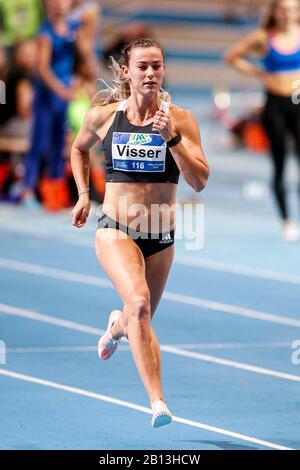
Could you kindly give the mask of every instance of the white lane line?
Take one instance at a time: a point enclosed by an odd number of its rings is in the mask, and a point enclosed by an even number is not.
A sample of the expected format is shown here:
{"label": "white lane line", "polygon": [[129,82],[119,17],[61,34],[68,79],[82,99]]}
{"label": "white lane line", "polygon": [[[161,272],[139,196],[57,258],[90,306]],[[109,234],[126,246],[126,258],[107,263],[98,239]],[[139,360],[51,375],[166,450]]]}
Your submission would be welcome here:
{"label": "white lane line", "polygon": [[227,350],[236,349],[263,349],[272,348],[270,349],[277,348],[291,348],[292,340],[291,341],[279,342],[269,342],[237,343],[195,343],[173,344],[169,344],[166,346],[177,347],[183,349],[202,349],[213,350],[218,349],[222,350],[223,349]]}
{"label": "white lane line", "polygon": [[[289,374],[271,369],[263,368],[253,365],[236,361],[229,360],[217,357],[185,350],[171,345],[161,345],[160,347],[161,351],[206,362],[210,362],[216,364],[260,374],[295,382],[300,382],[300,376]],[[0,313],[11,315],[47,323],[68,329],[72,329],[93,335],[99,336],[105,330],[89,327],[85,325],[73,322],[62,320],[56,317],[52,317],[23,309],[18,308],[3,304],[0,304]],[[121,340],[128,344],[127,338]]]}
{"label": "white lane line", "polygon": [[[251,267],[228,263],[220,262],[213,260],[199,258],[183,255],[179,255],[175,254],[174,263],[188,267],[194,267],[228,273],[269,280],[283,283],[300,284],[300,276],[296,274],[292,274],[288,273]],[[0,222],[1,228],[9,232],[18,233],[29,236],[33,236],[44,239],[61,242],[77,246],[82,246],[90,248],[93,247],[94,237],[90,239],[70,233],[66,233],[58,235],[57,232],[49,233],[49,229],[44,229],[36,227],[27,227],[13,223]]]}
{"label": "white lane line", "polygon": [[268,313],[252,309],[240,307],[234,305],[217,302],[191,296],[170,292],[165,291],[162,298],[168,300],[193,306],[214,311],[246,317],[259,320],[262,320],[274,323],[300,328],[300,320],[296,319]]}
{"label": "white lane line", "polygon": [[186,357],[191,358],[197,359],[201,361],[214,363],[220,365],[239,369],[260,374],[265,375],[296,382],[300,382],[300,376],[289,374],[282,372],[256,366],[213,356],[189,351],[185,351],[181,349],[176,347],[171,347],[164,344],[163,351]]}
{"label": "white lane line", "polygon": [[198,258],[193,258],[189,256],[177,255],[174,260],[176,264],[187,266],[210,270],[223,272],[227,273],[247,276],[285,283],[289,283],[299,285],[300,283],[300,277],[299,275],[280,272],[258,268],[254,268],[245,266],[228,263],[220,262],[213,260]]}
{"label": "white lane line", "polygon": [[64,320],[60,318],[38,313],[30,310],[19,308],[4,304],[0,304],[0,312],[4,314],[16,316],[25,318],[45,323],[54,325],[73,330],[98,336],[103,334],[104,330],[88,326],[84,324],[79,323],[67,320]]}
{"label": "white lane line", "polygon": [[[144,413],[148,414],[152,414],[152,410],[148,408],[129,402],[121,400],[108,396],[91,392],[86,390],[69,386],[59,383],[42,379],[37,377],[31,376],[0,368],[0,375],[44,386],[87,397],[95,399]],[[266,447],[278,450],[294,450],[294,449],[286,447],[267,441],[259,439],[217,427],[208,425],[203,423],[174,416],[173,420],[178,423],[197,428],[206,430],[256,444]]]}
{"label": "white lane line", "polygon": [[[164,345],[167,347],[174,347],[187,350],[204,349],[208,350],[223,349],[227,350],[236,349],[250,349],[283,348],[291,348],[291,342],[269,342],[265,343],[200,343],[170,344]],[[6,353],[47,353],[92,352],[98,351],[96,346],[49,346],[47,347],[22,347],[6,348]],[[130,351],[129,345],[121,344],[118,350]]]}
{"label": "white lane line", "polygon": [[[46,228],[42,227],[25,226],[24,224],[20,225],[17,223],[9,222],[9,226],[7,222],[0,221],[1,230],[4,230],[10,233],[13,233],[49,240],[56,242],[61,242],[77,246],[84,246],[89,248],[93,248],[94,236],[91,239],[85,238],[77,233],[61,233],[59,234],[48,226]],[[95,224],[96,227],[96,221]]]}
{"label": "white lane line", "polygon": [[[261,311],[236,306],[208,300],[206,299],[165,291],[161,299],[172,301],[178,303],[215,311],[219,313],[226,313],[279,324],[300,328],[300,320],[296,319],[268,313]],[[38,265],[16,261],[4,258],[0,258],[0,268],[4,269],[8,269],[31,274],[44,276],[56,279],[60,279],[67,281],[113,289],[113,285],[109,280],[95,276],[85,275],[63,270],[50,268]]]}
{"label": "white lane line", "polygon": [[94,276],[86,275],[79,273],[74,273],[69,271],[41,266],[30,263],[21,262],[4,258],[0,258],[0,268],[8,269],[17,271],[21,272],[25,272],[29,274],[39,275],[56,279],[60,279],[66,281],[75,282],[94,286],[98,286],[108,288],[113,288],[112,283],[107,279]]}

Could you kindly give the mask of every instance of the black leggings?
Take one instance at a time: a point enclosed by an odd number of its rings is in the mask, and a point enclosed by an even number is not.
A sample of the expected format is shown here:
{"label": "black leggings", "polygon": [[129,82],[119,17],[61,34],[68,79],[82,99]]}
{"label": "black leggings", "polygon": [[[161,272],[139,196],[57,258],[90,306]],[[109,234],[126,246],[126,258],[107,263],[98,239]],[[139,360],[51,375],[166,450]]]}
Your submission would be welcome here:
{"label": "black leggings", "polygon": [[288,133],[292,134],[295,142],[295,152],[300,165],[300,106],[293,103],[291,97],[276,95],[271,93],[267,93],[267,98],[263,116],[263,124],[269,139],[274,171],[273,178],[273,189],[281,217],[284,219],[288,219],[288,211],[286,197],[286,190],[283,183],[284,170],[287,154],[286,144]]}

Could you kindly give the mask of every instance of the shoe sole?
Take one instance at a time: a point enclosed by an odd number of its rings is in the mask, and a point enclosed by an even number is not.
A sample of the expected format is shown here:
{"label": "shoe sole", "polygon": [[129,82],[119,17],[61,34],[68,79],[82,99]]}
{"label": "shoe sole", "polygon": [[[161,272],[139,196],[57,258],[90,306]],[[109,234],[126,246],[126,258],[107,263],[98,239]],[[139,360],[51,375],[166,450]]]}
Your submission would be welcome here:
{"label": "shoe sole", "polygon": [[166,425],[170,424],[172,421],[172,416],[169,414],[165,412],[161,412],[156,415],[155,416],[152,420],[152,427],[157,428]]}
{"label": "shoe sole", "polygon": [[118,344],[112,349],[108,352],[106,352],[106,355],[101,355],[101,353],[99,354],[100,343],[101,339],[100,339],[98,343],[98,356],[99,356],[101,360],[105,360],[109,359],[114,352],[118,349],[119,344]]}

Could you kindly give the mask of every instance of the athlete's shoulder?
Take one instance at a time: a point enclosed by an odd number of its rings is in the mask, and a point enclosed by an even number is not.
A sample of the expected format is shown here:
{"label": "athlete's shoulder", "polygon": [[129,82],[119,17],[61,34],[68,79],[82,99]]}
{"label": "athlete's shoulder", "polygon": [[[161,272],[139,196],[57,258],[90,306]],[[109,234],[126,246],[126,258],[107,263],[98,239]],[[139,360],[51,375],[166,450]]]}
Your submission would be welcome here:
{"label": "athlete's shoulder", "polygon": [[119,103],[115,102],[105,105],[92,105],[88,110],[85,117],[85,126],[89,129],[95,132],[115,113]]}
{"label": "athlete's shoulder", "polygon": [[171,117],[175,120],[176,124],[182,123],[186,123],[187,124],[192,121],[196,120],[194,113],[187,109],[181,107],[172,103],[170,106],[170,111]]}

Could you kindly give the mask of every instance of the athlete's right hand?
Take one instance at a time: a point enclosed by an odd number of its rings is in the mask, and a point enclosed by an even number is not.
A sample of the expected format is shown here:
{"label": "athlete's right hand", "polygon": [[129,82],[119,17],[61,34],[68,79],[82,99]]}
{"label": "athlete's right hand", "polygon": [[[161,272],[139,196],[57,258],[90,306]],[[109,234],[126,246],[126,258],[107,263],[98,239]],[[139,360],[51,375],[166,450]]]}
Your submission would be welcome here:
{"label": "athlete's right hand", "polygon": [[80,228],[82,227],[86,224],[88,216],[89,216],[90,208],[90,201],[88,195],[84,195],[80,196],[77,203],[72,211],[72,222],[73,226]]}

